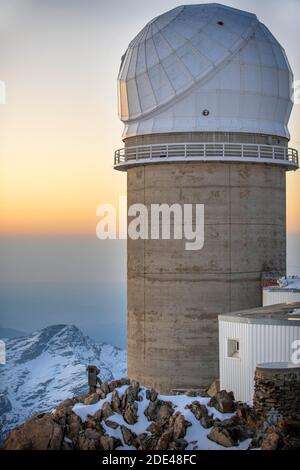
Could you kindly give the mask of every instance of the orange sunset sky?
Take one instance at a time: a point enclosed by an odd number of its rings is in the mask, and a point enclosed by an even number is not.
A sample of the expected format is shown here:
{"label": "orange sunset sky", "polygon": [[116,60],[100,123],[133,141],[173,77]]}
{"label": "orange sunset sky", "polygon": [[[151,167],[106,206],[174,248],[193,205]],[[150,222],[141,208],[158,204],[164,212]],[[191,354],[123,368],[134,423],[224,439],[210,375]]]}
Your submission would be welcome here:
{"label": "orange sunset sky", "polygon": [[[0,233],[5,234],[62,234],[67,233],[94,234],[97,221],[95,214],[97,206],[101,203],[117,204],[119,195],[126,194],[126,175],[112,170],[114,150],[122,146],[121,136],[122,126],[117,116],[117,92],[116,81],[121,56],[125,51],[128,43],[147,21],[159,14],[182,3],[182,1],[161,1],[113,0],[109,2],[100,1],[30,0],[0,0],[0,79],[6,83],[6,105],[0,105]],[[300,2],[296,0],[285,0],[284,5],[278,0],[238,0],[223,2],[231,6],[255,12],[284,46],[296,78],[300,80],[299,30]],[[300,171],[287,173],[287,233],[300,233]],[[294,107],[290,122],[291,146],[300,149],[300,103]]]}

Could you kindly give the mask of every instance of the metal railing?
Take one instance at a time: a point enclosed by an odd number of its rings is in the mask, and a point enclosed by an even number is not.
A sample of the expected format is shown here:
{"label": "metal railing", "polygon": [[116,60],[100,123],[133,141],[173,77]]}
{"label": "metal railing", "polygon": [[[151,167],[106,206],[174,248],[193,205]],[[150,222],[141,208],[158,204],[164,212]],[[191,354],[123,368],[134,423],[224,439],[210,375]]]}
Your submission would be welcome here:
{"label": "metal railing", "polygon": [[116,150],[114,157],[114,167],[125,170],[127,166],[141,164],[152,163],[156,163],[164,161],[219,161],[237,161],[271,163],[283,164],[292,169],[298,169],[298,151],[292,148],[281,146],[276,146],[261,144],[239,143],[192,143],[178,143],[158,144],[131,146]]}

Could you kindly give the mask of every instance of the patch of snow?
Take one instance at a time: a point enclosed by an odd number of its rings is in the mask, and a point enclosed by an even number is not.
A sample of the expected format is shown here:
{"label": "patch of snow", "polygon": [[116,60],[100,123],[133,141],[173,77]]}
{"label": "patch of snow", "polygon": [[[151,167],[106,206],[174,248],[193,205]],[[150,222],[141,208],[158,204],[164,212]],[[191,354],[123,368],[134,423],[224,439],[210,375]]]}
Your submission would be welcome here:
{"label": "patch of snow", "polygon": [[283,277],[278,279],[277,282],[280,288],[287,289],[300,289],[300,277],[298,276],[286,276],[288,277]]}
{"label": "patch of snow", "polygon": [[[211,428],[206,430],[195,417],[191,411],[185,407],[194,401],[198,401],[206,406],[210,398],[198,396],[196,397],[189,397],[185,395],[158,395],[158,399],[165,401],[170,401],[174,406],[175,412],[179,411],[184,415],[185,419],[192,424],[187,429],[185,438],[188,443],[186,450],[247,450],[251,442],[251,439],[247,439],[241,442],[237,447],[226,448],[208,439],[207,436]],[[126,422],[121,414],[115,413],[109,417],[109,420],[116,422],[120,426],[124,425],[129,429],[136,434],[145,433],[151,422],[147,418],[144,413],[149,404],[149,400],[146,397],[146,389],[142,387],[139,395],[140,401],[136,402],[138,406],[137,414],[138,418],[137,423],[131,425]],[[106,398],[101,400],[94,405],[76,404],[73,408],[73,412],[83,421],[87,420],[88,415],[92,416],[102,407],[104,403],[111,400],[112,393],[109,393]],[[117,450],[135,450],[135,447],[125,445],[120,427],[113,429],[106,425],[104,419],[101,424],[108,435],[120,439],[123,445],[117,448]],[[216,418],[223,420],[230,418],[235,413],[229,413],[223,414],[214,408],[208,406],[208,411]],[[128,386],[123,386],[116,389],[121,397]]]}
{"label": "patch of snow", "polygon": [[297,316],[300,315],[300,309],[294,309],[293,311],[288,314],[290,315],[294,316],[293,315]]}

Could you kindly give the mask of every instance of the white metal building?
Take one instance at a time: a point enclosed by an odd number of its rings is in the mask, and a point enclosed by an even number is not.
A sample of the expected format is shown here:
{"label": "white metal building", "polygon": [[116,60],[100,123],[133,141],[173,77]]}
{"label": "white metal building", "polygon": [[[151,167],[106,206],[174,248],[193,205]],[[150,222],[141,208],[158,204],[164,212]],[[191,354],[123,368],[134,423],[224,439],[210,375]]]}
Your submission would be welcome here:
{"label": "white metal building", "polygon": [[258,364],[266,362],[290,362],[294,351],[293,342],[300,339],[300,303],[292,304],[281,304],[241,311],[228,314],[219,315],[219,348],[220,370],[220,387],[229,391],[233,391],[236,399],[243,401],[249,401],[253,399],[255,369]]}
{"label": "white metal building", "polygon": [[263,306],[273,305],[276,304],[283,303],[300,302],[300,277],[296,276],[287,276],[289,277],[279,280],[279,284],[276,286],[265,287],[263,290]]}

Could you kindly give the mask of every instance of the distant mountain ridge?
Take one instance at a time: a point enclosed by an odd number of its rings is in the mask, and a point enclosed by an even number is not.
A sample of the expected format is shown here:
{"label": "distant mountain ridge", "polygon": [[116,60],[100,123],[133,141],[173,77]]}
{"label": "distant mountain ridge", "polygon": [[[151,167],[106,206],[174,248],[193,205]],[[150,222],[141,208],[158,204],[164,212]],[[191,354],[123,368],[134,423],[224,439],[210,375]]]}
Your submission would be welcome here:
{"label": "distant mountain ridge", "polygon": [[0,339],[9,339],[16,338],[28,335],[28,333],[23,331],[18,330],[11,328],[0,328]]}
{"label": "distant mountain ridge", "polygon": [[8,431],[27,419],[32,413],[51,410],[61,401],[71,396],[86,393],[88,387],[87,383],[86,364],[96,364],[101,370],[101,378],[105,380],[111,380],[127,375],[126,355],[125,351],[109,344],[99,344],[84,334],[74,325],[53,325],[22,337],[6,340],[6,365],[0,365],[0,441],[4,438]]}

